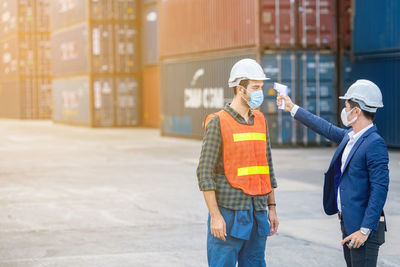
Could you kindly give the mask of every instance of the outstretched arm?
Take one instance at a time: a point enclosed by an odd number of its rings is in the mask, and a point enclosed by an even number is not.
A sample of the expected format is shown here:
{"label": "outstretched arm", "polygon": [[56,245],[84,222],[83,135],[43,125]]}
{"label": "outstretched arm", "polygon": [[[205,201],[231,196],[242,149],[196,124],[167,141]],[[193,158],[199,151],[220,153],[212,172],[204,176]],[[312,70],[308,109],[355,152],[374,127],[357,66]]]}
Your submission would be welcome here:
{"label": "outstretched arm", "polygon": [[279,107],[284,99],[285,103],[285,107],[284,110],[291,112],[292,116],[297,120],[307,127],[319,134],[324,136],[333,142],[338,144],[341,142],[347,131],[323,119],[300,107],[294,104],[288,96],[283,96],[278,93],[277,100],[277,104]]}

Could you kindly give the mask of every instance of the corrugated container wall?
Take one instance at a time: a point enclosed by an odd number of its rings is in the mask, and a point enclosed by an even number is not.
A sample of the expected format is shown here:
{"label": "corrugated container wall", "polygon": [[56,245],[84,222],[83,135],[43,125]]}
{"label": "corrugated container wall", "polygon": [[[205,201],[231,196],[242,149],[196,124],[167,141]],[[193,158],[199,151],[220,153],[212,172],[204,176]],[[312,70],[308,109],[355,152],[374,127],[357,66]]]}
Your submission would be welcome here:
{"label": "corrugated container wall", "polygon": [[145,127],[154,127],[159,128],[160,126],[161,113],[160,104],[160,72],[158,46],[158,12],[157,1],[144,1],[142,8],[142,50],[142,85],[143,89],[142,94],[142,116],[143,114],[142,122]]}
{"label": "corrugated container wall", "polygon": [[153,6],[144,6],[143,10],[142,21],[142,65],[149,65],[158,64],[158,56],[159,58],[158,49],[158,10],[157,6],[151,5]]}
{"label": "corrugated container wall", "polygon": [[22,32],[19,34],[14,34],[3,37],[1,41],[0,52],[2,55],[0,74],[2,77],[7,76],[26,75],[31,76],[35,75],[36,71],[35,52],[35,34],[28,32]]}
{"label": "corrugated container wall", "polygon": [[254,0],[243,1],[241,0],[204,0],[200,1],[196,0],[169,0],[169,1],[158,1],[159,15],[159,51],[161,58],[218,50],[222,50],[246,47],[255,47],[258,43],[258,24],[256,26],[258,13],[258,1]]}
{"label": "corrugated container wall", "polygon": [[18,81],[12,80],[2,80],[0,84],[0,117],[11,118],[19,118],[23,117],[21,114],[21,94],[20,96],[21,85]]}
{"label": "corrugated container wall", "polygon": [[115,73],[131,73],[135,72],[139,70],[139,66],[138,53],[139,53],[138,46],[138,34],[137,27],[130,22],[126,22],[122,23],[118,23],[114,25],[114,35],[115,43],[114,47],[115,67]]}
{"label": "corrugated container wall", "polygon": [[26,119],[35,119],[37,115],[37,89],[34,77],[27,77],[21,76],[17,78],[8,79],[2,78],[0,85],[0,116],[5,118]]}
{"label": "corrugated container wall", "polygon": [[48,86],[51,79],[50,75],[49,38],[49,0],[40,0],[12,1],[5,0],[1,2],[0,9],[2,16],[0,23],[0,37],[1,41],[0,52],[1,57],[0,66],[0,71],[2,96],[0,99],[0,117],[6,117],[26,119],[50,118],[51,114],[51,88]]}
{"label": "corrugated container wall", "polygon": [[337,36],[336,31],[336,0],[300,0],[299,5],[299,41],[302,48],[326,48],[335,49],[336,47]]}
{"label": "corrugated container wall", "polygon": [[120,75],[116,76],[108,75],[85,75],[81,76],[61,77],[53,80],[54,94],[54,113],[53,120],[59,122],[84,125],[99,126],[125,126],[136,125],[138,122],[138,109],[137,96],[138,84],[136,76],[126,75]]}
{"label": "corrugated container wall", "polygon": [[0,6],[2,17],[0,21],[0,36],[4,36],[18,32],[25,32],[23,33],[31,32],[31,33],[35,32],[35,19],[34,21],[35,4],[36,0],[17,1],[15,0],[3,0]]}
{"label": "corrugated container wall", "polygon": [[[300,94],[301,104],[304,108],[317,115],[333,123],[336,123],[336,101],[337,97],[336,93],[336,86],[335,55],[330,52],[311,51],[301,51],[299,54],[299,70]],[[318,144],[327,142],[329,141],[308,128],[304,126],[301,126],[302,138],[303,145],[308,145],[308,143],[314,143]]]}
{"label": "corrugated container wall", "polygon": [[273,87],[273,82],[278,82],[287,85],[289,89],[288,93],[294,103],[298,103],[298,84],[297,80],[298,74],[298,56],[296,50],[290,50],[286,51],[266,51],[261,57],[261,64],[267,77],[271,79],[264,82],[264,87],[263,89],[265,98],[261,108],[261,110],[267,118],[270,139],[273,144],[282,145],[294,145],[298,143],[298,135],[297,130],[298,126],[295,120],[292,120],[290,114],[277,109],[276,100],[276,93]]}
{"label": "corrugated container wall", "polygon": [[385,55],[372,55],[364,57],[356,57],[355,61],[353,64],[353,70],[352,72],[354,79],[369,79],[378,85],[381,90],[383,97],[384,108],[378,109],[374,123],[376,123],[378,131],[383,137],[389,147],[393,147],[400,148],[400,109],[399,105],[400,97],[400,53]]}
{"label": "corrugated container wall", "polygon": [[261,64],[267,77],[272,79],[265,82],[264,89],[265,98],[260,110],[266,115],[269,123],[269,131],[272,143],[279,145],[294,145],[298,144],[309,145],[321,144],[328,145],[328,141],[301,125],[291,118],[290,114],[277,109],[276,102],[276,93],[272,86],[274,82],[283,83],[289,87],[289,95],[294,103],[297,103],[311,112],[324,118],[333,123],[336,122],[335,88],[336,84],[335,65],[335,55],[332,53],[313,50],[288,50],[286,51],[277,50],[273,51],[266,51],[261,58]]}
{"label": "corrugated container wall", "polygon": [[336,0],[339,1],[340,9],[337,19],[339,20],[340,24],[340,29],[338,29],[338,41],[340,41],[341,48],[347,51],[351,50],[352,42],[352,29],[353,5],[353,0]]}
{"label": "corrugated container wall", "polygon": [[[88,23],[82,23],[77,25],[52,33],[51,41],[52,57],[52,74],[55,76],[62,75],[83,74],[91,71],[90,59],[92,58],[90,54],[92,50],[89,44],[90,40],[89,35]],[[111,56],[105,53],[100,58],[102,62],[97,62],[97,65],[100,65],[98,72],[101,72],[102,69],[109,69],[113,70],[113,66],[106,65],[106,63],[112,63]],[[103,44],[107,42],[101,42],[101,48],[103,48]]]}
{"label": "corrugated container wall", "polygon": [[37,83],[38,105],[38,115],[40,119],[50,119],[52,116],[53,111],[52,82],[52,77],[48,75],[38,75],[36,79],[37,79]]}
{"label": "corrugated container wall", "polygon": [[51,29],[52,31],[79,23],[85,20],[105,21],[118,20],[136,20],[136,0],[81,0],[77,1],[65,0],[60,0],[58,1],[52,1],[51,10],[52,17],[51,18]]}
{"label": "corrugated container wall", "polygon": [[367,79],[372,81],[378,85],[381,90],[383,97],[383,108],[377,110],[375,121],[378,131],[385,140],[387,145],[390,147],[400,148],[400,110],[399,106],[400,94],[400,19],[400,1],[383,1],[378,4],[374,1],[369,0],[363,1],[355,0],[354,15],[353,50],[352,61],[349,60],[351,69],[350,76],[352,81],[359,79]]}
{"label": "corrugated container wall", "polygon": [[357,54],[364,53],[369,53],[399,51],[400,47],[400,1],[382,1],[378,4],[376,1],[366,0],[355,0],[354,17],[353,44],[353,52]]}
{"label": "corrugated container wall", "polygon": [[43,119],[51,119],[53,110],[52,91],[51,60],[50,17],[50,0],[36,0],[36,10],[35,14],[36,26],[36,49],[37,75],[36,79],[38,99],[38,118]]}
{"label": "corrugated container wall", "polygon": [[331,0],[260,0],[260,32],[261,48],[267,49],[336,49],[337,40],[336,17],[336,0]]}
{"label": "corrugated container wall", "polygon": [[138,77],[131,75],[122,75],[115,78],[116,96],[116,126],[128,126],[137,125],[139,122],[139,113],[138,92],[139,88]]}
{"label": "corrugated container wall", "polygon": [[261,0],[260,3],[260,38],[262,47],[267,48],[287,49],[292,48],[296,48],[297,42],[297,30],[298,26],[297,17],[297,3],[292,0],[274,1],[276,0]]}
{"label": "corrugated container wall", "polygon": [[142,95],[143,103],[142,105],[143,109],[143,125],[147,127],[160,127],[160,116],[161,112],[160,107],[160,68],[157,64],[153,66],[148,66],[144,67],[142,71],[143,75],[143,79],[142,83],[143,87],[143,91]]}
{"label": "corrugated container wall", "polygon": [[[103,127],[118,126],[130,126],[138,124],[138,72],[139,68],[138,45],[139,40],[136,22],[136,0],[87,0],[85,1],[52,1],[52,30],[52,51],[54,82],[54,90],[56,94],[54,100],[55,105],[63,105],[55,107],[54,120],[60,122],[80,124]],[[75,83],[80,86],[71,90]]]}
{"label": "corrugated container wall", "polygon": [[90,81],[88,76],[76,76],[74,77],[68,77],[56,79],[53,79],[53,95],[54,107],[53,120],[56,122],[60,122],[89,125],[90,123],[90,104],[89,87]]}
{"label": "corrugated container wall", "polygon": [[206,115],[216,112],[223,108],[225,104],[231,101],[233,97],[233,89],[228,87],[228,82],[230,71],[233,65],[239,60],[246,57],[255,58],[255,52],[248,54],[226,55],[220,54],[217,56],[205,56],[201,59],[188,59],[163,61],[161,65],[161,85],[162,135],[172,135],[201,138],[203,134],[203,122]]}

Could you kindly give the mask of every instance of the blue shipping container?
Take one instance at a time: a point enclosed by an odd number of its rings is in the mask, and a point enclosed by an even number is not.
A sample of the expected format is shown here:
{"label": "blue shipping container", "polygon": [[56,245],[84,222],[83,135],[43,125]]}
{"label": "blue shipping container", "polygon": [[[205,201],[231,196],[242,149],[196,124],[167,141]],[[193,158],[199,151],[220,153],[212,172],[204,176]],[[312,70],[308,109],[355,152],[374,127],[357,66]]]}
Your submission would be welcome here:
{"label": "blue shipping container", "polygon": [[[303,108],[315,114],[320,113],[317,115],[320,115],[324,113],[334,113],[334,112],[336,108],[335,104],[336,102],[331,98],[321,98],[317,101],[318,100],[310,98],[303,104]],[[318,111],[317,113],[317,109],[318,107]]]}
{"label": "blue shipping container", "polygon": [[[265,82],[264,93],[266,100],[263,104],[262,111],[269,113],[277,112],[276,105],[271,105],[275,103],[276,93],[272,88],[274,82],[283,83],[289,87],[289,95],[295,103],[308,106],[311,104],[319,102],[319,99],[326,98],[325,101],[332,101],[331,109],[326,112],[334,112],[336,103],[335,84],[336,77],[335,72],[335,57],[333,53],[328,53],[316,51],[309,51],[305,52],[299,51],[281,51],[283,52],[267,53],[261,57],[261,63],[267,76],[272,79]],[[312,109],[317,112],[315,105]],[[307,103],[309,99],[312,103]],[[298,94],[301,100],[299,102]]]}
{"label": "blue shipping container", "polygon": [[298,60],[297,57],[297,53],[294,49],[293,51],[269,51],[265,52],[265,54],[261,56],[261,61],[260,63],[262,66],[266,75],[270,80],[265,81],[263,89],[265,98],[261,110],[265,113],[275,113],[278,111],[275,103],[276,99],[276,93],[273,87],[273,83],[276,82],[284,84],[288,86],[288,93],[291,98],[295,103],[297,100],[297,88],[298,84],[297,81],[298,69],[297,64]]}
{"label": "blue shipping container", "polygon": [[383,137],[389,147],[395,147],[400,148],[400,78],[400,51],[399,53],[386,56],[382,55],[371,55],[367,57],[356,57],[353,66],[352,74],[355,79],[367,79],[372,81],[378,85],[382,92],[383,96],[383,100],[384,108],[378,109],[374,123],[377,125],[378,131]]}
{"label": "blue shipping container", "polygon": [[[335,54],[329,52],[311,51],[302,51],[299,56],[300,65],[299,69],[300,91],[301,105],[309,111],[333,123],[336,122],[336,103],[337,96],[335,88],[336,88]],[[304,126],[299,126],[299,135],[303,145],[327,145],[330,143],[326,138],[322,137]]]}
{"label": "blue shipping container", "polygon": [[335,75],[335,55],[330,52],[322,52],[314,50],[299,52],[300,60],[300,78],[303,80],[313,80],[334,81],[336,76]]}
{"label": "blue shipping container", "polygon": [[191,125],[192,124],[190,116],[165,116],[163,122],[163,130],[166,134],[177,135],[186,135],[190,136],[192,132]]}
{"label": "blue shipping container", "polygon": [[233,65],[242,58],[255,58],[256,54],[250,53],[242,54],[223,55],[216,57],[214,54],[204,55],[202,57],[190,58],[168,59],[161,62],[161,91],[162,129],[162,134],[169,135],[178,135],[188,137],[201,138],[204,132],[203,127],[204,118],[209,114],[217,112],[224,108],[225,104],[231,102],[234,94],[233,89],[228,87],[228,81],[230,72]]}
{"label": "blue shipping container", "polygon": [[272,143],[281,145],[303,143],[306,145],[311,144],[326,144],[313,134],[303,134],[301,129],[297,122],[291,118],[290,114],[278,110],[276,104],[276,93],[273,89],[273,83],[278,82],[287,85],[289,88],[288,93],[293,102],[305,108],[314,114],[326,116],[332,122],[336,122],[336,100],[337,96],[336,92],[335,54],[329,52],[313,50],[304,51],[302,50],[295,50],[291,51],[267,51],[261,58],[261,65],[263,66],[266,76],[272,79],[265,82],[264,89],[265,98],[260,110],[270,119],[271,134],[270,134]]}
{"label": "blue shipping container", "polygon": [[[331,144],[331,141],[324,137],[316,133],[310,129],[304,126],[299,126],[299,132],[300,130],[299,136],[301,136],[302,142],[305,145],[313,144],[314,145],[321,145],[326,146]],[[336,125],[337,124],[336,115],[337,114],[327,113],[326,114],[322,114],[320,117]]]}
{"label": "blue shipping container", "polygon": [[[331,53],[316,51],[304,51],[299,54],[300,68],[299,66],[300,74],[300,91],[301,105],[306,109],[319,116],[324,113],[332,114],[336,113],[336,103],[337,96],[335,92],[336,84],[335,61],[335,55]],[[309,141],[303,138],[304,143],[307,144]]]}
{"label": "blue shipping container", "polygon": [[288,94],[294,102],[297,102],[298,89],[298,83],[297,79],[298,71],[298,52],[294,50],[292,51],[266,51],[261,57],[261,64],[267,77],[272,79],[264,82],[264,87],[263,89],[265,98],[260,110],[265,114],[268,122],[270,138],[272,144],[287,145],[295,145],[297,142],[297,128],[297,124],[288,113],[277,109],[276,100],[276,92],[273,88],[273,83],[276,82],[284,84],[288,86]]}
{"label": "blue shipping container", "polygon": [[368,53],[381,52],[400,51],[400,1],[379,1],[379,2],[372,0],[355,0],[353,35],[353,53]]}
{"label": "blue shipping container", "polygon": [[[353,71],[353,64],[351,60],[350,55],[349,53],[345,53],[342,58],[342,67],[341,65],[342,71],[342,80],[341,78],[340,84],[341,88],[339,88],[338,94],[340,95],[344,95],[347,91],[350,86],[357,80],[354,76]],[[344,108],[345,105],[345,101],[339,101],[340,105],[339,110],[339,113],[343,107]]]}
{"label": "blue shipping container", "polygon": [[283,112],[281,111],[276,114],[265,114],[268,126],[268,132],[269,136],[272,146],[277,145],[296,145],[298,140],[297,139],[297,134],[298,124],[291,116],[288,112]]}

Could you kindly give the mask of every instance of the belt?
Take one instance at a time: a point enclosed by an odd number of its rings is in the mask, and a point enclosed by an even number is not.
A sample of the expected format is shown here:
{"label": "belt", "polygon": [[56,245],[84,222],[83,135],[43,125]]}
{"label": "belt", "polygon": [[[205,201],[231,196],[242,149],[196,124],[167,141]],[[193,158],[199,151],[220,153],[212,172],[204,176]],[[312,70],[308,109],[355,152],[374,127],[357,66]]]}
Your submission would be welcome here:
{"label": "belt", "polygon": [[[339,220],[343,220],[342,214],[339,210],[338,215]],[[386,221],[385,220],[384,216],[380,216],[380,217],[379,221],[382,222]]]}

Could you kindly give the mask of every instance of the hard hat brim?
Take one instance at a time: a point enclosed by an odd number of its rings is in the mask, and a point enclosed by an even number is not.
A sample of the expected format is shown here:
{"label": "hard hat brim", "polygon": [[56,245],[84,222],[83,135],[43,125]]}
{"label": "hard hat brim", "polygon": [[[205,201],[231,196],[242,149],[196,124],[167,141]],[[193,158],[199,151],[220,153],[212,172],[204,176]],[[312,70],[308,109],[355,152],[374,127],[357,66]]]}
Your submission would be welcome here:
{"label": "hard hat brim", "polygon": [[272,78],[266,78],[268,77],[262,78],[251,78],[244,77],[240,78],[230,79],[229,82],[233,82],[237,80],[242,80],[246,79],[251,80],[269,80]]}
{"label": "hard hat brim", "polygon": [[239,79],[237,78],[233,81],[229,80],[228,83],[229,87],[233,87],[238,86],[241,81],[246,79],[247,80],[251,80],[260,81],[265,80],[269,80],[272,78],[266,78],[268,77],[263,78],[259,78],[253,79],[255,78],[250,78],[244,77],[246,78],[239,78]]}

